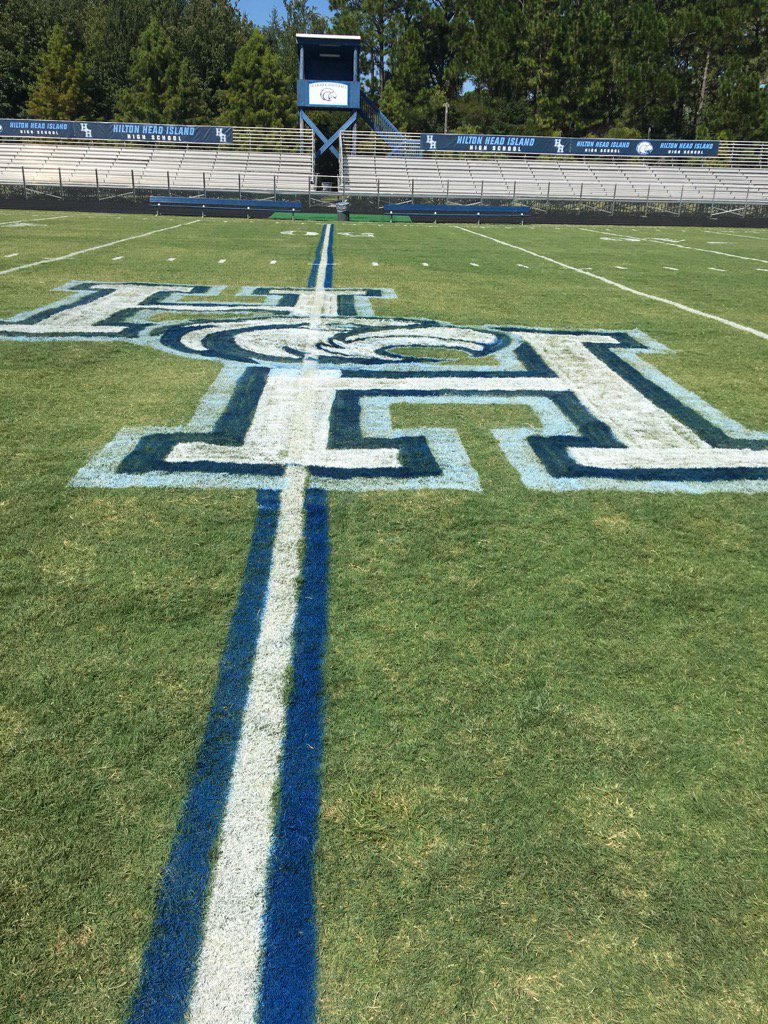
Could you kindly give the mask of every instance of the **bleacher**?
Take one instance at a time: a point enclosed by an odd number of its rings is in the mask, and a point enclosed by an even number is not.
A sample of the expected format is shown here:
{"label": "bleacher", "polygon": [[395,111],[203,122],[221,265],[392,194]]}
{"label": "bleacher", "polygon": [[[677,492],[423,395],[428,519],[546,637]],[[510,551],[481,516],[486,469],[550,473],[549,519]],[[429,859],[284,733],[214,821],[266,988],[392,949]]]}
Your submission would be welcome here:
{"label": "bleacher", "polygon": [[308,189],[313,172],[313,154],[298,152],[299,145],[272,150],[217,146],[126,143],[122,145],[63,141],[3,140],[0,144],[0,185],[21,185],[36,189],[77,187],[119,189],[193,191],[299,193]]}
{"label": "bleacher", "polygon": [[530,157],[515,155],[436,155],[411,148],[407,155],[396,156],[375,140],[359,138],[342,149],[341,190],[352,195],[400,196],[516,200],[580,200],[586,202],[623,201],[627,202],[768,204],[768,166],[730,165],[659,158],[652,160],[640,158]]}

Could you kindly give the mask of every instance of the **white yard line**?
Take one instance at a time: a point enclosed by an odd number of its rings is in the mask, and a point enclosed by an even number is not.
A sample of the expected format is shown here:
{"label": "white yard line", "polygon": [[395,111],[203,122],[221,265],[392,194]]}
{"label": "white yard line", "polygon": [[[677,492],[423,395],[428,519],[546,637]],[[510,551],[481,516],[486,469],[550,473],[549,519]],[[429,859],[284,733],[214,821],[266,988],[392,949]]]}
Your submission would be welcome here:
{"label": "white yard line", "polygon": [[4,219],[0,220],[0,226],[12,225],[23,219],[24,222],[38,224],[42,224],[61,219],[66,219],[72,216],[71,214],[63,214],[51,216],[36,216],[38,217],[26,216],[23,212],[15,214],[9,219]]}
{"label": "white yard line", "polygon": [[754,257],[745,256],[708,248],[706,249],[676,242],[671,242],[660,239],[650,238],[646,241],[654,242],[660,244],[674,246],[678,248],[706,253],[711,255],[713,254],[745,261],[762,263],[768,265],[768,260]]}
{"label": "white yard line", "polygon": [[[203,938],[187,1024],[252,1024],[256,1010],[263,953],[263,927],[271,843],[293,649],[293,637],[303,562],[304,504],[310,474],[305,464],[313,445],[314,409],[298,406],[290,431],[290,448],[281,498],[267,590],[238,750],[236,756],[204,926]],[[308,334],[320,331],[326,295],[324,284],[332,232],[326,231],[311,304]],[[302,360],[301,375],[318,373],[316,356]]]}
{"label": "white yard line", "polygon": [[754,328],[673,300],[642,291],[592,272],[581,269],[555,259],[469,228],[459,225],[455,225],[458,229],[496,243],[530,255],[562,268],[582,275],[633,295],[670,306],[687,313],[720,323],[736,330],[750,334],[768,341],[768,333],[759,330]]}
{"label": "white yard line", "polygon": [[757,233],[753,233],[749,230],[744,228],[736,229],[732,229],[720,227],[708,230],[715,230],[722,234],[727,234],[734,237],[755,239],[754,240],[768,241],[768,231],[761,230]]}
{"label": "white yard line", "polygon": [[[649,242],[705,253],[710,255],[714,254],[745,261],[756,262],[768,265],[768,260],[754,257],[745,256],[708,248],[703,248],[665,239],[642,236],[634,236],[641,237],[642,241]],[[613,229],[608,228],[597,233],[604,234],[609,234],[616,239],[629,240],[627,236],[619,234]],[[583,227],[580,230],[590,231],[594,231],[594,229]],[[707,243],[710,244],[719,244],[717,243]]]}
{"label": "white yard line", "polygon": [[159,233],[172,230],[186,226],[199,223],[201,219],[197,218],[165,227],[156,229],[136,235],[127,237],[104,243],[58,256],[46,258],[35,262],[24,264],[0,271],[0,275],[10,274],[27,269],[70,259],[106,248],[144,238]]}

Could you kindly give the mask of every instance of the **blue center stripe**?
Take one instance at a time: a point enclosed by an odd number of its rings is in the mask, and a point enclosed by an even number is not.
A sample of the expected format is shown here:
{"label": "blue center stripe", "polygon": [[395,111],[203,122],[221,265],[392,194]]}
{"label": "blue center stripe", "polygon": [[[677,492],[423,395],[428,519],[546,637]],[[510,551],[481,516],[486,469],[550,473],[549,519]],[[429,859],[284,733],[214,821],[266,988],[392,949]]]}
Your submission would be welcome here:
{"label": "blue center stripe", "polygon": [[313,288],[317,287],[317,278],[322,255],[323,247],[326,236],[329,236],[328,257],[323,283],[323,288],[331,288],[333,279],[333,244],[334,226],[331,224],[326,224],[322,232],[316,250],[313,264],[310,273],[308,281],[308,287]]}
{"label": "blue center stripe", "polygon": [[191,991],[202,932],[203,913],[215,846],[226,804],[229,784],[239,739],[242,712],[247,697],[268,578],[280,498],[278,491],[259,491],[258,512],[241,589],[221,660],[219,677],[203,739],[192,774],[190,786],[159,889],[153,930],[145,952],[141,978],[134,996],[128,1024],[181,1024],[185,1016]]}
{"label": "blue center stripe", "polygon": [[329,546],[326,492],[311,489],[306,497],[305,550],[304,570],[298,610],[293,661],[293,685],[287,710],[285,745],[281,768],[278,813],[270,861],[264,940],[264,960],[258,1018],[259,1024],[311,1024],[315,1019],[316,933],[313,883],[315,845],[317,836],[321,794],[321,767],[323,748],[323,661],[326,638]]}

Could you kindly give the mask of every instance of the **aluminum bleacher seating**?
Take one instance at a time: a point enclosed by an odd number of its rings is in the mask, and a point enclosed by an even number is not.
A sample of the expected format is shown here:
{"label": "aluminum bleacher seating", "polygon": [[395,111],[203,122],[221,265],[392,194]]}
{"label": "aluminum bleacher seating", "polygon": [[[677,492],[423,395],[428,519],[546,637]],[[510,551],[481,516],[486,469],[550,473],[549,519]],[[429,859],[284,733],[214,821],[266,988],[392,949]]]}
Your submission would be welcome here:
{"label": "aluminum bleacher seating", "polygon": [[22,141],[3,141],[0,145],[0,184],[18,185],[23,182],[30,188],[95,187],[124,189],[194,191],[297,193],[308,189],[313,171],[313,158],[311,153],[194,146],[125,144],[117,145],[95,143]]}
{"label": "aluminum bleacher seating", "polygon": [[394,155],[383,147],[359,139],[342,150],[341,188],[346,194],[465,199],[539,201],[548,199],[592,202],[621,201],[627,202],[768,204],[768,166],[732,166],[657,159],[652,161],[639,158],[529,157],[514,155],[437,155],[412,149],[405,155]]}

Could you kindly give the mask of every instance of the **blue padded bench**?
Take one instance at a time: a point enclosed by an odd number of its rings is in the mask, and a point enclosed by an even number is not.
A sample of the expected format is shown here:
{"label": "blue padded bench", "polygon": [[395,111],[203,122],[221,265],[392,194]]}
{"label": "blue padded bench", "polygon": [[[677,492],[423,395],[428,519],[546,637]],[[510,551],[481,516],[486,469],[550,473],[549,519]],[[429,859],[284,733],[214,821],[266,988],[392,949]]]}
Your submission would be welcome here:
{"label": "blue padded bench", "polygon": [[277,211],[294,213],[301,210],[301,201],[286,201],[267,199],[217,198],[171,196],[163,195],[154,195],[149,197],[150,204],[156,207],[156,211],[159,215],[162,208],[184,208],[201,209],[204,217],[206,210],[220,210],[243,211],[248,215],[252,212],[266,211],[273,212]]}
{"label": "blue padded bench", "polygon": [[390,214],[390,221],[394,215],[403,214],[421,217],[427,217],[432,216],[436,222],[439,215],[452,217],[461,216],[475,218],[480,222],[481,217],[519,217],[521,220],[532,211],[529,206],[503,206],[480,204],[470,205],[442,203],[429,204],[423,203],[402,203],[385,205],[384,212]]}

